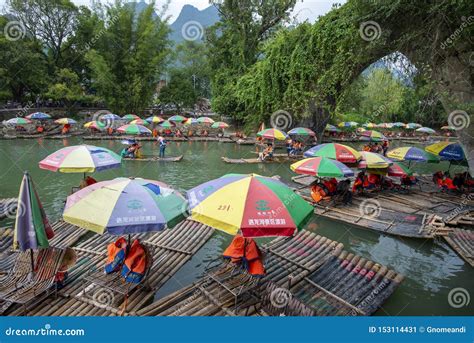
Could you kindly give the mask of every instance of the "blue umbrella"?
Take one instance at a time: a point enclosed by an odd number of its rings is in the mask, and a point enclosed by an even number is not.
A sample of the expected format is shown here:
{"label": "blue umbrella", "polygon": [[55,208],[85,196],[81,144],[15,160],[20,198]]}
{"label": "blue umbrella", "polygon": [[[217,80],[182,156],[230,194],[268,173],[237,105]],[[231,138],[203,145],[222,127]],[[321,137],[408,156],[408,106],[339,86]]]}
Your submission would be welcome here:
{"label": "blue umbrella", "polygon": [[28,119],[33,119],[40,120],[51,119],[51,116],[45,113],[41,112],[36,112],[31,114],[25,117]]}

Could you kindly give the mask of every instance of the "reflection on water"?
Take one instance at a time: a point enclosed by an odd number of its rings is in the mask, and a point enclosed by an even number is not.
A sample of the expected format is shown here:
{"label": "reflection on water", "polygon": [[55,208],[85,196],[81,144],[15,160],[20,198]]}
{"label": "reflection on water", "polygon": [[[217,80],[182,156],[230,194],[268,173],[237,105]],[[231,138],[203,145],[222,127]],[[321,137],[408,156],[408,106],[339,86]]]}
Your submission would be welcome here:
{"label": "reflection on water", "polygon": [[[450,307],[448,303],[448,292],[455,287],[463,287],[471,292],[471,298],[474,298],[474,271],[443,243],[386,236],[370,231],[335,222],[322,218],[314,217],[308,224],[308,229],[331,239],[342,242],[349,251],[388,266],[405,275],[405,279],[401,286],[378,313],[394,315],[467,315],[473,313],[474,299],[468,306],[458,309]],[[165,182],[182,191],[227,173],[257,173],[268,176],[279,175],[288,182],[294,174],[288,168],[289,164],[266,164],[250,165],[226,164],[221,161],[221,156],[252,158],[256,156],[252,151],[255,147],[213,142],[171,142],[167,148],[167,156],[185,155],[183,161],[176,163],[124,161],[122,168],[93,174],[98,181],[121,176],[131,176],[155,179]],[[49,140],[0,140],[0,178],[0,197],[16,197],[23,171],[29,169],[46,210],[52,221],[60,218],[66,196],[71,193],[71,187],[78,186],[83,174],[63,174],[40,170],[37,163],[49,154],[66,145],[81,144],[81,139]],[[230,243],[231,236],[217,231],[213,236],[187,264],[177,272],[169,282],[157,292],[158,297],[168,294],[198,279],[208,264],[220,256],[225,247]],[[102,146],[118,152],[123,148],[119,141],[87,141],[88,144]],[[143,142],[145,155],[158,154],[158,144],[151,142]],[[425,165],[419,164],[414,167],[420,172],[430,172],[435,168],[446,168],[447,164],[437,165]],[[0,224],[3,228],[9,221]]]}

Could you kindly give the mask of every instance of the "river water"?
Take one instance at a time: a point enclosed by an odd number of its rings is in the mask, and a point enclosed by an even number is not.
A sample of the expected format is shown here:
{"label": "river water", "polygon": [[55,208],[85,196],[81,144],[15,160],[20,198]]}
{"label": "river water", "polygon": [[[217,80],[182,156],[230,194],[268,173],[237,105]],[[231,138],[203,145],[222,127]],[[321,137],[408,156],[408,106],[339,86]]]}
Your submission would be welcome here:
{"label": "river water", "polygon": [[[405,280],[393,295],[376,314],[381,315],[474,315],[474,299],[466,306],[455,308],[448,301],[448,295],[451,290],[458,287],[465,288],[474,298],[474,270],[467,264],[442,241],[438,242],[387,236],[314,216],[306,228],[312,231],[343,243],[346,250],[385,265],[405,275]],[[124,161],[122,168],[93,174],[99,181],[121,176],[133,176],[160,180],[184,191],[201,183],[228,173],[256,173],[268,176],[279,175],[286,181],[290,181],[293,174],[289,168],[289,164],[272,164],[234,165],[222,163],[221,156],[250,158],[256,156],[250,152],[256,148],[252,146],[240,146],[235,144],[211,142],[171,142],[167,149],[167,155],[172,156],[184,154],[184,160],[179,163],[168,163]],[[57,140],[36,139],[32,140],[0,140],[0,198],[16,197],[24,169],[28,170],[32,176],[46,211],[52,221],[60,219],[66,196],[70,193],[71,187],[79,184],[83,174],[65,174],[49,172],[38,168],[38,162],[49,154],[64,146],[81,144],[81,138]],[[189,284],[199,278],[207,264],[220,255],[232,237],[217,231],[201,249],[156,295],[160,297]],[[88,141],[87,143],[105,147],[118,152],[123,148],[119,141]],[[144,142],[144,154],[158,154],[158,146],[153,142]],[[12,220],[7,220],[0,223],[2,227],[9,225]],[[418,165],[417,168],[434,168]]]}

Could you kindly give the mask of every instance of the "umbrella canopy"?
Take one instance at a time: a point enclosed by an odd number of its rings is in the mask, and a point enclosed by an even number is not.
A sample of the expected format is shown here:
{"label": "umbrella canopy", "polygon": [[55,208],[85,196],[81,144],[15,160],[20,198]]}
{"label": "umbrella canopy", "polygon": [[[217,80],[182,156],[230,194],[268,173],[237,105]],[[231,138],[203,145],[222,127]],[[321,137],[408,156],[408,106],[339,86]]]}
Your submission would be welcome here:
{"label": "umbrella canopy", "polygon": [[344,128],[350,128],[358,126],[358,123],[356,122],[351,121],[349,122],[342,122],[338,124],[339,127]]}
{"label": "umbrella canopy", "polygon": [[387,168],[394,163],[391,160],[384,156],[376,153],[371,152],[361,151],[362,159],[359,163],[358,166],[359,169],[382,169]]}
{"label": "umbrella canopy", "polygon": [[260,132],[257,133],[257,135],[267,139],[271,139],[284,140],[287,138],[287,134],[284,132],[277,129],[271,128],[260,131]]}
{"label": "umbrella canopy", "polygon": [[109,114],[104,114],[99,116],[99,120],[104,120],[108,121],[113,120],[111,121],[120,120],[122,119],[119,115],[111,113],[107,113]]}
{"label": "umbrella canopy", "polygon": [[388,175],[394,177],[398,177],[411,176],[412,174],[412,170],[411,172],[410,168],[403,164],[398,162],[393,162],[393,164],[392,165],[388,167],[387,172]]}
{"label": "umbrella canopy", "polygon": [[459,143],[449,142],[440,142],[428,146],[424,149],[428,152],[436,155],[440,157],[444,160],[457,161],[461,161],[466,159],[466,156],[462,147]]}
{"label": "umbrella canopy", "polygon": [[385,140],[387,140],[387,138],[381,133],[377,131],[369,130],[363,131],[360,135],[361,140],[365,140],[377,142]]}
{"label": "umbrella canopy", "polygon": [[127,114],[123,116],[122,119],[128,121],[128,122],[138,119],[140,119],[139,116],[138,116],[134,114]]}
{"label": "umbrella canopy", "polygon": [[306,151],[304,154],[305,157],[325,157],[333,159],[343,163],[355,163],[359,161],[362,157],[360,153],[354,149],[346,145],[335,143],[325,143],[313,147]]}
{"label": "umbrella canopy", "polygon": [[361,125],[366,128],[375,128],[377,125],[373,123],[368,123]]}
{"label": "umbrella canopy", "polygon": [[54,121],[54,122],[58,124],[64,125],[69,124],[69,125],[73,125],[77,123],[76,121],[70,118],[61,118]]}
{"label": "umbrella canopy", "polygon": [[199,121],[197,119],[193,118],[188,118],[182,123],[185,125],[192,125],[199,124]]}
{"label": "umbrella canopy", "polygon": [[422,127],[420,124],[414,123],[408,123],[405,128],[408,129],[416,129]]}
{"label": "umbrella canopy", "polygon": [[104,130],[106,128],[106,124],[100,121],[91,121],[84,124],[85,129],[86,128],[101,130]]}
{"label": "umbrella canopy", "polygon": [[31,119],[42,120],[51,119],[51,116],[45,113],[41,112],[36,112],[26,116],[27,119]]}
{"label": "umbrella canopy", "polygon": [[180,115],[175,115],[171,117],[168,120],[175,123],[179,123],[184,122],[187,118],[184,117]]}
{"label": "umbrella canopy", "polygon": [[401,122],[395,122],[394,124],[393,122],[393,127],[399,128],[403,128],[406,127],[406,124]]}
{"label": "umbrella canopy", "polygon": [[436,131],[430,128],[426,127],[423,127],[416,129],[416,132],[418,132],[430,134],[435,134],[436,132]]}
{"label": "umbrella canopy", "polygon": [[299,127],[293,129],[288,132],[288,135],[292,135],[307,136],[315,136],[315,133],[311,130],[308,128]]}
{"label": "umbrella canopy", "polygon": [[121,164],[121,157],[109,149],[88,145],[77,145],[63,148],[48,156],[46,158],[39,162],[39,168],[47,170],[65,173],[82,173],[100,171],[115,168],[119,168]]}
{"label": "umbrella canopy", "polygon": [[162,182],[138,178],[134,179],[126,178],[118,178],[93,184],[71,195],[67,199],[63,215],[64,221],[101,234],[105,232],[117,235],[158,231],[162,230],[166,227],[172,227],[182,220],[186,211],[186,200],[181,194]]}
{"label": "umbrella canopy", "polygon": [[24,125],[31,124],[32,122],[31,120],[24,118],[11,118],[5,122],[6,124],[15,125]]}
{"label": "umbrella canopy", "polygon": [[213,124],[215,122],[212,118],[206,117],[201,117],[197,119],[198,124],[199,123],[206,124]]}
{"label": "umbrella canopy", "polygon": [[452,126],[444,126],[440,128],[442,129],[441,130],[457,131],[456,130],[456,128]]}
{"label": "umbrella canopy", "polygon": [[156,123],[154,124],[160,123],[164,121],[164,119],[158,116],[151,116],[147,118],[146,117],[146,121],[150,123]]}
{"label": "umbrella canopy", "polygon": [[140,118],[138,119],[132,120],[129,124],[136,125],[148,126],[150,124],[147,121]]}
{"label": "umbrella canopy", "polygon": [[150,134],[152,133],[149,129],[142,125],[131,124],[127,124],[122,126],[117,129],[118,132],[131,135]]}
{"label": "umbrella canopy", "polygon": [[46,248],[50,245],[48,241],[55,235],[50,225],[43,208],[33,182],[27,171],[25,172],[21,184],[18,199],[18,204],[15,224],[14,239],[14,248],[23,251],[30,249]]}
{"label": "umbrella canopy", "polygon": [[229,125],[227,123],[223,122],[216,122],[211,125],[211,128],[217,128],[224,129],[229,127]]}
{"label": "umbrella canopy", "polygon": [[324,157],[314,157],[312,158],[307,158],[292,164],[290,167],[291,170],[298,174],[310,175],[320,177],[331,177],[338,178],[354,176],[354,172],[348,167],[342,163],[336,160],[331,159]]}
{"label": "umbrella canopy", "polygon": [[200,185],[187,192],[192,219],[234,235],[240,230],[244,237],[285,236],[292,236],[296,230],[301,229],[313,211],[313,207],[279,180],[254,174],[228,174]]}
{"label": "umbrella canopy", "polygon": [[383,129],[391,128],[393,127],[392,123],[381,123],[376,126],[379,128],[385,128]]}
{"label": "umbrella canopy", "polygon": [[387,153],[387,157],[400,161],[410,161],[423,162],[436,163],[440,160],[433,154],[419,148],[415,147],[401,147],[390,151]]}
{"label": "umbrella canopy", "polygon": [[159,124],[160,127],[167,128],[171,128],[175,126],[175,124],[174,123],[169,121],[170,120],[166,120]]}
{"label": "umbrella canopy", "polygon": [[325,128],[326,131],[333,132],[340,132],[340,131],[336,126],[329,124],[327,124]]}

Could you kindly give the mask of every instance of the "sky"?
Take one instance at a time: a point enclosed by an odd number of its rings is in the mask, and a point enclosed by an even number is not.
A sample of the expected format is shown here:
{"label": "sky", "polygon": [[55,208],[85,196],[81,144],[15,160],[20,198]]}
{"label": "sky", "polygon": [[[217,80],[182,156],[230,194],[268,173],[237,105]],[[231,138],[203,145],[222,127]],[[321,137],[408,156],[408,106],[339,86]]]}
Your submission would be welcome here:
{"label": "sky", "polygon": [[[346,0],[340,0],[336,1],[332,0],[298,0],[297,4],[295,7],[293,14],[299,21],[309,20],[310,22],[314,22],[319,15],[323,15],[329,11],[333,3],[342,3]],[[201,10],[210,6],[209,0],[171,0],[167,14],[171,16],[170,22],[173,22],[179,14],[182,7],[186,4],[192,5]],[[71,0],[77,5],[90,5],[90,0]],[[0,0],[0,8],[5,9],[6,0]],[[157,0],[156,3],[159,8],[163,1]],[[103,2],[109,2],[108,0]]]}

